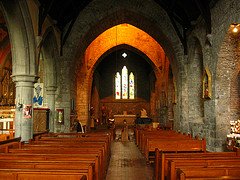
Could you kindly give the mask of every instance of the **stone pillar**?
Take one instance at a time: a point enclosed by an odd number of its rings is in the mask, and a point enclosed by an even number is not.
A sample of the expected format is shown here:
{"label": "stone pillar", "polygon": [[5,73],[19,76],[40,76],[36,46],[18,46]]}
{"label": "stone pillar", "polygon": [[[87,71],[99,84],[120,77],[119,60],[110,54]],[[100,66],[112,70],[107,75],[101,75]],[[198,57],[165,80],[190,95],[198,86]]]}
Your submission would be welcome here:
{"label": "stone pillar", "polygon": [[[36,79],[36,77],[31,75],[16,75],[12,77],[16,85],[16,104],[15,119],[14,124],[15,122],[15,137],[21,137],[21,141],[28,142],[30,138],[31,140],[33,137],[33,118],[32,114],[33,110],[33,93],[34,83]],[[30,116],[24,116],[24,107],[27,105],[31,106],[30,111],[31,111]]]}
{"label": "stone pillar", "polygon": [[50,132],[55,132],[56,123],[55,118],[55,95],[57,87],[55,86],[49,86],[45,88],[47,89],[46,90],[47,98],[46,96],[48,106],[50,110],[49,119],[49,126]]}

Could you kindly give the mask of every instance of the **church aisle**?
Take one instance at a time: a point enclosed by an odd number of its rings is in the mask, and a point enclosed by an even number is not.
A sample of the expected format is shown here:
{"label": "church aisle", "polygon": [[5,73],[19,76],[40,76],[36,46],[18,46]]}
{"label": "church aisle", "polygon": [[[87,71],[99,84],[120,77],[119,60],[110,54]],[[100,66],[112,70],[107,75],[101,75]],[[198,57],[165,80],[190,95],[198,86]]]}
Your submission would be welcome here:
{"label": "church aisle", "polygon": [[153,167],[147,165],[145,160],[144,158],[137,147],[133,138],[133,131],[129,128],[130,141],[124,142],[119,141],[121,140],[119,132],[121,132],[122,131],[118,129],[116,132],[116,139],[112,144],[112,153],[111,157],[107,174],[106,180],[141,180],[152,180],[153,178]]}

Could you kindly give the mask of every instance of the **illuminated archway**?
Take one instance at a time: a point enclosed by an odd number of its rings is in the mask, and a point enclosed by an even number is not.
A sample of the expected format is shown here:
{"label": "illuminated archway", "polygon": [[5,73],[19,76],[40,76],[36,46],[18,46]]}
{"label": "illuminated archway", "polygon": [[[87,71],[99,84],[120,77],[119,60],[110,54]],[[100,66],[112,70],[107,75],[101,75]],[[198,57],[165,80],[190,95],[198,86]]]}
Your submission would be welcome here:
{"label": "illuminated archway", "polygon": [[85,55],[85,62],[87,65],[87,69],[92,69],[95,64],[98,60],[105,52],[114,47],[123,44],[127,44],[133,47],[134,47],[148,56],[148,57],[158,68],[165,59],[165,53],[163,49],[150,35],[138,28],[129,24],[122,24],[115,26],[105,31],[101,34],[90,44],[86,50]]}
{"label": "illuminated archway", "polygon": [[[88,117],[88,110],[83,108],[84,107],[83,103],[88,104],[90,99],[92,80],[92,76],[97,63],[102,55],[111,49],[117,46],[124,44],[131,46],[140,51],[148,57],[152,62],[154,71],[157,76],[162,78],[157,80],[156,85],[158,87],[160,87],[161,82],[167,74],[163,72],[165,72],[165,68],[168,69],[169,63],[168,58],[167,58],[163,49],[157,41],[148,34],[142,30],[132,25],[128,24],[120,24],[105,31],[96,38],[88,47],[85,52],[83,63],[80,69],[78,69],[79,75],[77,78],[77,97],[78,97],[76,101],[77,109],[78,114],[84,115],[85,113],[86,117],[80,117],[82,122],[87,121]],[[88,93],[86,96],[86,92]]]}

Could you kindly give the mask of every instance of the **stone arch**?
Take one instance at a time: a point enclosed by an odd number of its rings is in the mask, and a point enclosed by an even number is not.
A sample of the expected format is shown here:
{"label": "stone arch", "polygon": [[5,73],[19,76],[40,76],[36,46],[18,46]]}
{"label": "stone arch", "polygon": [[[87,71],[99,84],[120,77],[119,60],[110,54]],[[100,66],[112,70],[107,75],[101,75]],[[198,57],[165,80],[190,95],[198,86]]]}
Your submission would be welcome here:
{"label": "stone arch", "polygon": [[[159,24],[152,22],[152,17],[147,17],[146,11],[144,14],[136,14],[140,12],[135,12],[126,7],[126,9],[114,7],[115,12],[108,14],[103,18],[98,17],[89,22],[91,25],[83,27],[82,20],[83,22],[84,17],[79,16],[79,22],[77,20],[71,34],[66,42],[64,49],[67,51],[71,49],[71,52],[76,52],[76,54],[72,54],[66,58],[78,60],[76,62],[82,63],[80,59],[83,53],[84,54],[86,49],[93,40],[103,32],[108,29],[119,24],[126,23],[130,24],[144,31],[151,36],[161,45],[169,59],[173,67],[174,74],[178,73],[178,68],[182,62],[183,53],[183,49],[178,37],[175,32],[172,26],[168,17],[165,13],[165,11],[160,8],[156,14],[160,14],[164,17],[164,21],[159,21],[159,17],[155,20],[160,22]],[[87,17],[93,12],[85,12]]]}
{"label": "stone arch", "polygon": [[[91,78],[88,79],[90,79],[89,86],[90,86],[89,91],[93,90],[92,91],[89,96],[90,100],[90,104],[93,105],[94,109],[94,113],[95,117],[99,117],[96,115],[99,115],[99,112],[101,101],[98,96],[98,92],[96,92],[96,84],[94,83],[96,79],[94,79],[95,78],[99,79],[99,74],[96,74],[95,71],[97,68],[100,62],[106,57],[112,53],[113,53],[116,51],[122,50],[135,53],[137,54],[148,62],[152,69],[151,75],[155,77],[156,76],[160,77],[160,73],[158,69],[145,53],[134,47],[128,44],[121,44],[117,46],[114,46],[102,54],[94,65],[89,76],[90,77],[94,77],[93,79],[91,83]],[[152,113],[151,115],[153,115],[150,117],[153,117],[155,112],[154,113],[155,101],[156,101],[155,96],[152,95],[152,91],[150,94],[150,103],[148,111]],[[153,90],[155,94],[158,90],[155,85],[154,87],[155,89]],[[115,68],[115,71],[120,71],[121,69],[122,68],[118,69]],[[108,97],[107,99],[109,100],[114,97]],[[138,98],[140,97],[136,96],[136,100],[140,100]],[[114,87],[111,86],[110,88],[113,88],[113,93],[114,91]],[[133,68],[134,73],[136,69]],[[135,74],[133,74],[136,76],[139,74]],[[158,83],[160,82],[156,82],[156,84]]]}
{"label": "stone arch", "polygon": [[[86,65],[88,69],[92,69],[95,64],[99,59],[102,55],[103,52],[105,52],[115,46],[121,45],[123,44],[127,44],[130,46],[134,47],[145,54],[157,68],[158,68],[165,59],[165,53],[161,46],[153,38],[143,31],[129,24],[121,24],[116,26],[115,26],[107,30],[97,37],[88,47],[85,52],[85,57],[84,62],[87,63]],[[126,29],[125,26],[129,26]],[[117,30],[117,35],[116,33]]]}
{"label": "stone arch", "polygon": [[[156,5],[154,1],[143,1],[141,5],[132,0],[125,0],[120,3],[117,1],[107,1],[103,4],[100,0],[95,0],[90,3],[79,15],[63,48],[65,56],[61,58],[66,62],[72,62],[70,69],[81,69],[81,71],[70,72],[66,70],[66,74],[74,80],[70,82],[70,89],[67,91],[74,89],[78,77],[86,77],[86,73],[87,67],[84,60],[85,52],[90,43],[99,35],[108,29],[118,24],[127,23],[145,31],[145,32],[153,37],[163,48],[171,64],[172,69],[178,88],[179,95],[183,91],[181,83],[185,83],[181,80],[182,76],[178,72],[186,70],[183,68],[184,64],[183,47],[175,31],[167,14],[160,6]],[[80,117],[85,117],[87,120],[88,112],[89,100],[85,100],[84,105],[80,105],[82,109],[86,109],[81,113]],[[89,87],[89,83],[81,79],[79,85]],[[76,90],[69,96],[77,96]],[[84,93],[79,96],[88,99]],[[175,118],[181,118],[184,116],[179,116]],[[86,88],[81,90],[86,92]],[[177,95],[179,99],[182,96]],[[180,99],[177,102],[182,102]]]}
{"label": "stone arch", "polygon": [[[85,54],[84,61],[85,66],[82,66],[80,71],[83,71],[83,67],[85,70],[85,78],[79,76],[77,84],[80,85],[76,88],[78,89],[77,93],[77,97],[84,97],[84,93],[90,92],[91,88],[92,79],[93,71],[95,65],[99,59],[105,52],[114,47],[118,45],[125,44],[133,47],[137,49],[146,55],[151,61],[155,68],[155,73],[161,74],[157,76],[162,78],[165,74],[161,73],[159,67],[164,68],[165,61],[168,61],[164,52],[162,48],[153,38],[143,31],[131,25],[127,24],[120,24],[109,29],[104,32],[100,35],[90,44],[86,50]],[[156,84],[160,84],[161,82],[162,79],[158,79],[158,81]],[[80,114],[84,114],[83,112],[79,112]],[[161,87],[160,85],[156,87]],[[88,98],[90,98],[88,94]],[[80,101],[84,101],[83,99]],[[143,44],[146,43],[147,45]],[[117,41],[114,40],[117,39]],[[85,91],[82,90],[85,89]],[[79,109],[81,108],[76,108]]]}
{"label": "stone arch", "polygon": [[55,121],[55,95],[57,88],[57,77],[58,75],[56,59],[57,55],[57,45],[56,38],[54,34],[52,26],[51,28],[50,26],[43,36],[44,37],[42,42],[41,49],[42,54],[43,58],[41,59],[40,57],[39,61],[43,61],[42,63],[40,62],[43,66],[43,76],[41,82],[45,83],[44,84],[44,92],[45,96],[44,99],[44,103],[45,105],[46,103],[50,110],[49,125],[50,131],[52,132],[56,131],[57,124]]}
{"label": "stone arch", "polygon": [[[63,49],[67,56],[62,59],[67,59],[69,60],[74,59],[81,64],[81,57],[84,53],[89,44],[99,35],[106,30],[118,24],[124,23],[128,23],[133,25],[138,28],[143,30],[154,38],[162,46],[168,57],[172,66],[175,77],[179,70],[178,68],[183,62],[183,48],[167,14],[161,7],[156,5],[153,1],[144,1],[142,5],[139,7],[135,1],[124,1],[120,3],[116,1],[111,1],[104,4],[100,1],[96,0],[88,5],[79,16],[76,21],[72,30],[72,32],[69,36]],[[96,14],[95,8],[98,10]],[[142,9],[143,6],[146,9]]]}
{"label": "stone arch", "polygon": [[46,68],[45,70],[45,74],[46,86],[56,86],[57,80],[57,74],[56,62],[55,57],[57,57],[57,47],[56,38],[52,30],[50,30],[43,36],[45,37],[43,40],[42,47],[41,49],[43,53],[45,63],[44,66]]}
{"label": "stone arch", "polygon": [[[1,1],[0,5],[4,15],[8,29],[11,46],[13,70],[12,68],[12,76],[13,80],[16,84],[16,104],[24,105],[25,104],[32,105],[33,89],[33,84],[36,79],[36,53],[35,38],[32,24],[26,1],[20,1],[15,0],[11,1]],[[21,137],[21,141],[27,141],[32,138],[33,134],[33,126],[32,117],[28,118],[23,118],[23,109],[16,109],[15,114],[15,137]]]}
{"label": "stone arch", "polygon": [[[33,76],[37,75],[36,74],[35,59],[36,61],[35,54],[35,47],[34,34],[28,9],[28,7],[25,1],[18,1],[14,0],[14,2],[4,1],[1,2],[1,7],[3,11],[6,21],[9,32],[9,36],[11,44],[12,49],[13,63],[13,76],[16,74],[27,74]],[[15,49],[19,49],[16,52]]]}

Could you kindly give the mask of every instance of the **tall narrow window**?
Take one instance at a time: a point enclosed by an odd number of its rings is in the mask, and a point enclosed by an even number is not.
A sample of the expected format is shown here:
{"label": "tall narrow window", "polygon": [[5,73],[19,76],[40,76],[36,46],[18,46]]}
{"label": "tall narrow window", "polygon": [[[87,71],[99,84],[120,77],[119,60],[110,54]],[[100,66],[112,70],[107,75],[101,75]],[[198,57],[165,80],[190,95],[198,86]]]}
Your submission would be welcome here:
{"label": "tall narrow window", "polygon": [[133,73],[131,72],[129,76],[128,74],[128,70],[126,66],[124,66],[122,70],[121,75],[118,71],[115,75],[115,99],[134,99],[135,97],[135,83],[134,78],[135,78]]}
{"label": "tall narrow window", "polygon": [[122,70],[122,99],[128,99],[128,71],[125,65]]}
{"label": "tall narrow window", "polygon": [[117,72],[115,76],[115,98],[117,99],[121,99],[121,76],[119,72]]}
{"label": "tall narrow window", "polygon": [[135,87],[134,86],[134,76],[132,72],[131,72],[129,76],[129,99],[134,99],[134,94],[135,96],[134,91]]}

